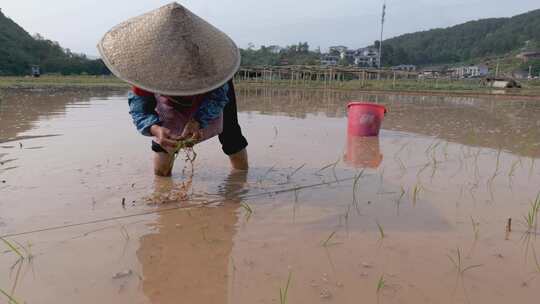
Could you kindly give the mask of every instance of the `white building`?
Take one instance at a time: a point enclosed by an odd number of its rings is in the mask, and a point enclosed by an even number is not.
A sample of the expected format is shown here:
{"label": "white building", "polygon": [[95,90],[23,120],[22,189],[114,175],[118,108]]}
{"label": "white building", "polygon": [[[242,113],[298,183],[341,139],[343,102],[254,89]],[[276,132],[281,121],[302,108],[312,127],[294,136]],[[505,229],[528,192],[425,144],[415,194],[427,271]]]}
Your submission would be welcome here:
{"label": "white building", "polygon": [[349,49],[345,46],[333,46],[329,48],[329,53],[321,56],[321,65],[329,66],[330,65],[337,65],[340,60],[345,61],[350,65],[354,65],[360,67],[377,67],[379,62],[379,53],[377,49],[373,48],[362,48],[354,50],[353,49]]}
{"label": "white building", "polygon": [[320,61],[320,65],[325,66],[336,66],[338,63],[340,59],[340,56],[331,55],[327,54],[323,54],[325,55],[322,55]]}
{"label": "white building", "polygon": [[377,49],[373,48],[362,48],[357,50],[357,53],[355,57],[354,64],[360,67],[378,67],[379,65],[379,53]]}
{"label": "white building", "polygon": [[488,67],[484,65],[472,65],[470,66],[465,66],[454,68],[452,70],[452,76],[458,78],[467,78],[480,77],[484,77],[488,75],[489,71]]}
{"label": "white building", "polygon": [[403,71],[413,72],[417,70],[415,69],[418,68],[414,65],[409,65],[403,64],[401,65],[400,65],[392,67],[392,70]]}

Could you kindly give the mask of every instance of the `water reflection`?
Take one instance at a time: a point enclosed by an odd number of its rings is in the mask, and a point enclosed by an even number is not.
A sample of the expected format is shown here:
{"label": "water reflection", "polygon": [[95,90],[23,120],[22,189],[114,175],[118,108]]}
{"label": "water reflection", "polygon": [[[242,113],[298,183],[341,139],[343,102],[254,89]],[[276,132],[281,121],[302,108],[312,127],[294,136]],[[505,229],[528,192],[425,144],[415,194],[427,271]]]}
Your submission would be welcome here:
{"label": "water reflection", "polygon": [[239,107],[241,111],[306,118],[308,114],[317,115],[323,114],[327,117],[346,117],[346,104],[351,100],[360,100],[385,104],[390,111],[382,127],[388,130],[402,131],[437,137],[449,141],[467,145],[506,150],[519,155],[540,158],[540,103],[530,100],[509,100],[491,97],[422,96],[391,94],[377,95],[361,92],[350,91],[310,90],[279,88],[256,88],[242,87],[237,90],[240,102]]}
{"label": "water reflection", "polygon": [[98,90],[90,91],[86,90],[76,91],[70,91],[59,93],[50,93],[38,91],[32,91],[20,90],[3,92],[0,101],[0,143],[15,140],[30,139],[38,137],[43,137],[49,135],[29,136],[20,137],[19,135],[32,129],[41,121],[47,120],[64,115],[69,106],[81,105],[86,107],[89,106],[91,98],[104,98],[119,93],[118,90]]}
{"label": "water reflection", "polygon": [[[142,266],[143,274],[143,290],[152,303],[226,303],[228,298],[229,276],[229,262],[238,218],[237,211],[246,182],[247,172],[232,172],[218,188],[226,203],[221,208],[201,208],[188,211],[179,211],[160,215],[154,226],[156,232],[142,237],[140,241],[140,247],[137,251],[137,256]],[[163,191],[162,187],[156,191]]]}
{"label": "water reflection", "polygon": [[348,134],[347,138],[346,151],[344,155],[344,161],[348,166],[356,168],[371,168],[375,169],[379,167],[383,159],[383,156],[380,150],[380,142],[379,137],[364,137]]}

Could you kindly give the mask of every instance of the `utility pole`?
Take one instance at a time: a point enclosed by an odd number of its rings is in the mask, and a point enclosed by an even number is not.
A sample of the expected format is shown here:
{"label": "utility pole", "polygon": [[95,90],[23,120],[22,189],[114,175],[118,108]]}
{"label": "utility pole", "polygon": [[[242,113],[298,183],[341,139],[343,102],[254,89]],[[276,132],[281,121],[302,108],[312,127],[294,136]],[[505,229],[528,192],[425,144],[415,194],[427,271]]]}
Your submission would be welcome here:
{"label": "utility pole", "polygon": [[379,59],[378,66],[379,70],[381,69],[382,65],[382,52],[383,34],[384,26],[386,10],[386,3],[384,0],[382,11],[381,26],[381,30],[379,44]]}

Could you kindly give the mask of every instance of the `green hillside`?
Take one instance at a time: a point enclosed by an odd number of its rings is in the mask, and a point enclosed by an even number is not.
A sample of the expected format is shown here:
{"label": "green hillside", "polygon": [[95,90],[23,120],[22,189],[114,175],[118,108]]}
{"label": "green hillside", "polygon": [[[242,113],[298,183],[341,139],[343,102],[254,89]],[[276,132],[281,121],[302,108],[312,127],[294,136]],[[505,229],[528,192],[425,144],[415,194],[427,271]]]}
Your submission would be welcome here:
{"label": "green hillside", "polygon": [[34,38],[17,24],[0,11],[0,75],[22,75],[29,74],[31,65],[40,65],[42,72],[48,73],[75,74],[87,73],[91,75],[108,74],[109,72],[100,60],[91,60],[82,54],[76,54],[64,49],[56,42],[45,39],[37,34]]}
{"label": "green hillside", "polygon": [[473,21],[442,29],[435,29],[403,35],[383,41],[383,60],[385,65],[393,65],[409,63],[419,65],[427,65],[468,61],[472,59],[517,52],[524,48],[534,49],[540,47],[540,9],[509,18],[495,18]]}

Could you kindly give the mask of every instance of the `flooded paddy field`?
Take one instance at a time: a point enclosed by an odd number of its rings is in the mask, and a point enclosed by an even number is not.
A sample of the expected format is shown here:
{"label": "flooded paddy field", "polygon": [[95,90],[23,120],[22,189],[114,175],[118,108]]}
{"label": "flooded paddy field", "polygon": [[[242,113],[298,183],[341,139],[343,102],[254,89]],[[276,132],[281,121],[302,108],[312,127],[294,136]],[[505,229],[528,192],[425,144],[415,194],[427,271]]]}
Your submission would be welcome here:
{"label": "flooded paddy field", "polygon": [[[216,139],[197,146],[193,173],[179,160],[172,179],[156,178],[152,175],[150,140],[137,134],[130,121],[125,93],[97,92],[44,94],[39,92],[5,93],[0,102],[0,237],[0,302],[37,303],[416,303],[537,303],[540,292],[540,247],[537,237],[537,218],[540,201],[540,102],[532,100],[402,95],[368,95],[358,92],[264,88],[238,88],[239,118],[249,143],[250,172],[230,172],[228,161]],[[352,99],[382,103],[389,109],[379,138],[364,139],[347,136],[346,104]]]}

